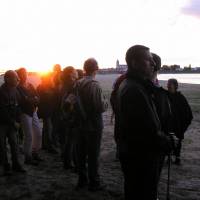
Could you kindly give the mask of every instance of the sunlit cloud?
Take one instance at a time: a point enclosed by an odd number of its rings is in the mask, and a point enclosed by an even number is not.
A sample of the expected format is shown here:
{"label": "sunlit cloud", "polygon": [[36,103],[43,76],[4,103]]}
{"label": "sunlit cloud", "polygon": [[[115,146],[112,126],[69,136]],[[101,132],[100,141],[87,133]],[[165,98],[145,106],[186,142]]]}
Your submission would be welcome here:
{"label": "sunlit cloud", "polygon": [[194,16],[200,18],[200,1],[198,0],[189,0],[187,4],[182,8],[182,11],[184,14]]}

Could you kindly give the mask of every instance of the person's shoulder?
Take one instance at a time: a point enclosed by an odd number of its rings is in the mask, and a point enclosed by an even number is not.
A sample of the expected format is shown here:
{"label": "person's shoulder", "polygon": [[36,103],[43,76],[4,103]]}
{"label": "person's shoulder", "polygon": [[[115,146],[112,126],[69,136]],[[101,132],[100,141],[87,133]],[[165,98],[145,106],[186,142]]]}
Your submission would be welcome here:
{"label": "person's shoulder", "polygon": [[6,91],[7,89],[4,83],[0,86],[0,92],[2,93]]}
{"label": "person's shoulder", "polygon": [[133,79],[124,79],[121,84],[123,86],[128,89],[133,90],[139,90],[144,89],[144,86],[140,83],[137,81]]}
{"label": "person's shoulder", "polygon": [[85,78],[80,79],[77,83],[78,86],[83,87],[91,85],[89,86],[93,87],[100,87],[100,83],[96,80],[84,77]]}
{"label": "person's shoulder", "polygon": [[161,86],[162,87],[155,87],[155,90],[159,91],[157,92],[159,93],[163,95],[164,95],[168,96],[169,94],[168,90],[167,90]]}
{"label": "person's shoulder", "polygon": [[0,87],[0,91],[1,90],[4,88],[4,84],[3,83]]}
{"label": "person's shoulder", "polygon": [[123,80],[119,88],[120,93],[119,91],[120,94],[121,92],[121,96],[137,96],[144,93],[144,91],[145,91],[143,86],[136,81],[128,79],[124,79],[126,80]]}
{"label": "person's shoulder", "polygon": [[181,98],[185,98],[185,97],[181,91],[177,91],[176,93],[176,97],[177,96]]}
{"label": "person's shoulder", "polygon": [[0,87],[0,96],[2,96],[4,88],[4,86],[2,84]]}
{"label": "person's shoulder", "polygon": [[183,101],[187,101],[186,97],[184,95],[181,91],[178,91],[176,94],[176,95],[179,99]]}

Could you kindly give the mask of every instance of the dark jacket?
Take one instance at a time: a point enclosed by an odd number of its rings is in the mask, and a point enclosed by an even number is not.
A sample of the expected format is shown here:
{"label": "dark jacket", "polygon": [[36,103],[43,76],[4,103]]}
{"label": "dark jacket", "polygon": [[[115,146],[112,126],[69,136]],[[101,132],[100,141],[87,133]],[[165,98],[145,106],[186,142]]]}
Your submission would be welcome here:
{"label": "dark jacket", "polygon": [[54,89],[50,87],[48,88],[44,87],[43,85],[39,85],[37,88],[37,92],[39,96],[40,100],[39,104],[38,105],[38,117],[41,118],[46,119],[44,118],[52,117],[53,113],[54,115],[56,100],[59,97],[54,95]]}
{"label": "dark jacket", "polygon": [[119,148],[119,152],[122,154],[132,154],[144,152],[159,152],[160,148],[160,140],[161,126],[156,109],[153,98],[154,88],[153,84],[149,81],[138,78],[133,76],[134,75],[127,74],[127,79],[122,82],[118,91],[117,106],[116,114],[117,132],[118,133],[117,140],[117,144]]}
{"label": "dark jacket", "polygon": [[84,109],[87,116],[86,117],[87,119],[85,123],[85,129],[92,131],[98,130],[102,130],[103,126],[103,124],[102,113],[106,110],[108,105],[102,92],[102,90],[98,82],[92,79],[92,77],[88,76],[80,80],[79,79],[78,87],[80,98],[81,101]]}
{"label": "dark jacket", "polygon": [[183,139],[184,138],[184,134],[188,127],[190,125],[193,118],[192,112],[190,107],[186,99],[181,92],[177,92],[173,94],[169,93],[169,97],[172,111],[173,117],[172,121],[173,127],[172,125],[172,130],[179,139]]}
{"label": "dark jacket", "polygon": [[20,111],[19,106],[20,96],[17,89],[16,88],[10,89],[4,84],[0,87],[0,124],[8,125],[10,126],[14,126],[14,122],[18,122],[20,121],[19,117],[20,115]]}
{"label": "dark jacket", "polygon": [[161,129],[167,136],[171,131],[172,133],[172,126],[173,117],[170,102],[168,95],[168,91],[162,88],[163,87],[154,86],[154,100],[156,108],[159,118],[161,125]]}
{"label": "dark jacket", "polygon": [[28,83],[28,86],[26,87],[20,85],[19,84],[17,88],[21,97],[20,107],[22,111],[22,113],[24,113],[32,117],[34,112],[36,111],[37,104],[34,103],[34,98],[39,96],[38,95],[37,92],[32,84]]}
{"label": "dark jacket", "polygon": [[120,85],[126,77],[126,74],[123,74],[119,76],[116,80],[113,86],[113,90],[112,90],[110,98],[110,102],[112,107],[113,112],[115,113],[115,109],[117,96],[117,92],[120,86]]}

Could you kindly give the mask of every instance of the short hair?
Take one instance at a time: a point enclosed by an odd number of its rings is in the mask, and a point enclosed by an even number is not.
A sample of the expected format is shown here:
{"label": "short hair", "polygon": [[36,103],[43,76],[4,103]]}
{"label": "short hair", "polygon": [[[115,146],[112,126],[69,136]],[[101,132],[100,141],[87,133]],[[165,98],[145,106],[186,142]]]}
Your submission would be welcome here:
{"label": "short hair", "polygon": [[158,54],[152,53],[151,52],[153,59],[153,60],[155,63],[154,68],[154,72],[159,71],[161,68],[161,60],[160,56],[156,55]]}
{"label": "short hair", "polygon": [[172,78],[168,80],[168,83],[170,83],[174,85],[176,90],[177,90],[179,85],[178,86],[178,82],[177,79]]}
{"label": "short hair", "polygon": [[128,68],[131,68],[131,64],[132,60],[137,60],[141,59],[142,54],[144,51],[148,51],[151,50],[147,47],[142,45],[135,45],[131,47],[127,50],[125,58],[126,62],[128,66]]}
{"label": "short hair", "polygon": [[22,73],[27,73],[27,72],[26,68],[20,68],[16,70],[16,71],[19,77]]}
{"label": "short hair", "polygon": [[62,72],[61,79],[64,80],[68,79],[70,77],[71,73],[75,71],[75,68],[71,66],[68,66],[64,68]]}
{"label": "short hair", "polygon": [[53,71],[56,72],[61,72],[61,65],[59,64],[55,64],[53,67]]}
{"label": "short hair", "polygon": [[8,78],[12,77],[14,74],[17,76],[17,73],[13,70],[9,70],[5,72],[4,77],[4,81],[6,82]]}
{"label": "short hair", "polygon": [[88,58],[90,59],[87,59],[84,63],[83,69],[85,70],[86,74],[92,74],[93,72],[98,70],[99,69],[98,64],[96,60],[97,59],[92,58]]}
{"label": "short hair", "polygon": [[79,69],[76,70],[78,74],[78,79],[80,79],[84,77],[84,73],[83,70]]}

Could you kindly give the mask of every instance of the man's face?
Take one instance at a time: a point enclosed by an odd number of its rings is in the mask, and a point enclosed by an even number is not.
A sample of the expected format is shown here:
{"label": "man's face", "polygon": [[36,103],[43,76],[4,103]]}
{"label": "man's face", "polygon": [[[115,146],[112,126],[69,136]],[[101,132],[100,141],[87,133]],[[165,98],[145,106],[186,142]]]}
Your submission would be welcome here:
{"label": "man's face", "polygon": [[21,73],[20,76],[20,82],[25,83],[27,79],[27,72],[25,71]]}
{"label": "man's face", "polygon": [[12,72],[6,80],[7,84],[11,87],[17,87],[17,86],[19,82],[19,78],[16,72],[13,72],[13,74]]}
{"label": "man's face", "polygon": [[71,80],[73,84],[78,78],[78,74],[76,70],[74,70],[71,74]]}
{"label": "man's face", "polygon": [[175,85],[169,81],[168,80],[167,87],[169,92],[171,93],[175,93],[176,91]]}
{"label": "man's face", "polygon": [[143,58],[141,60],[141,66],[140,66],[143,70],[145,76],[149,78],[151,78],[153,76],[154,68],[154,63],[152,55],[148,50],[145,50],[143,54]]}
{"label": "man's face", "polygon": [[141,55],[140,57],[135,64],[138,70],[145,78],[147,78],[151,80],[153,76],[154,68],[154,64],[155,64],[153,60],[153,58],[150,52],[151,51],[145,50],[142,53],[141,51]]}

